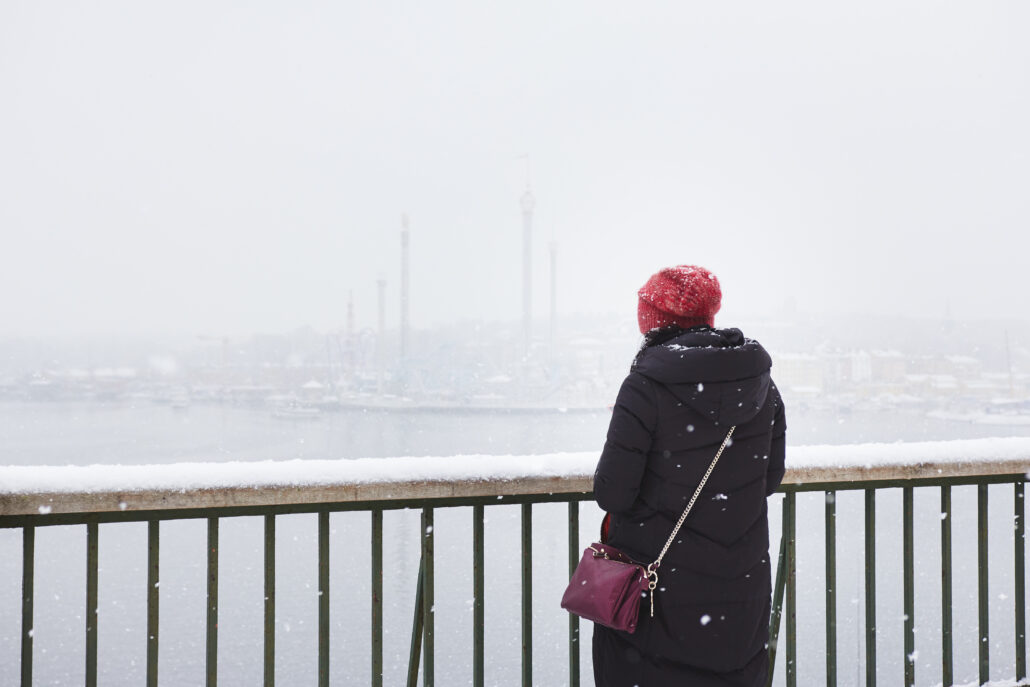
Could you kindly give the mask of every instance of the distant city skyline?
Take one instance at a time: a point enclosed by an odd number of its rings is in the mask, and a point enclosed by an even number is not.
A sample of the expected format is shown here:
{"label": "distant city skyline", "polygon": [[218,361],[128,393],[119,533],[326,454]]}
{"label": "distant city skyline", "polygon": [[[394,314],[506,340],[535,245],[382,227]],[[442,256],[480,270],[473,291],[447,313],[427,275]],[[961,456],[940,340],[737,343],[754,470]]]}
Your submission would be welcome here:
{"label": "distant city skyline", "polygon": [[[795,310],[734,319],[719,314],[716,327],[737,327],[763,343],[774,357],[827,351],[846,352],[898,350],[907,356],[964,355],[980,359],[988,369],[1001,369],[1010,358],[1018,369],[1030,369],[1030,319],[986,318],[968,320],[940,317],[912,317],[854,313],[816,314]],[[0,336],[0,376],[23,373],[51,365],[59,367],[114,367],[137,364],[153,355],[194,357],[203,351],[221,351],[258,346],[291,347],[303,341],[346,340],[349,335],[374,343],[378,333],[376,325],[348,328],[346,319],[329,328],[318,328],[310,324],[279,331],[269,330],[239,334],[191,333],[71,336],[41,335],[18,337]],[[409,357],[422,360],[438,345],[459,347],[470,341],[491,339],[514,350],[521,350],[524,321],[516,317],[486,321],[468,319],[412,328]],[[558,318],[555,331],[558,354],[581,341],[608,341],[626,360],[613,361],[621,370],[641,341],[634,313],[618,313],[573,313]],[[383,350],[384,360],[391,366],[401,359],[401,322],[388,320]],[[551,347],[551,330],[547,312],[534,318],[534,349],[538,357]]]}

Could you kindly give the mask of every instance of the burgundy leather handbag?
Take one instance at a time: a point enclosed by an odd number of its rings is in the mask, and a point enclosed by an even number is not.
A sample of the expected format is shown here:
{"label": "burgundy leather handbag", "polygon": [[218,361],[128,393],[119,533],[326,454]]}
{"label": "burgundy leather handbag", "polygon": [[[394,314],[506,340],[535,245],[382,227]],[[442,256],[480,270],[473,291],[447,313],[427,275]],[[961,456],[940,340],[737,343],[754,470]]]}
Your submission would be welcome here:
{"label": "burgundy leather handbag", "polygon": [[640,604],[643,598],[650,597],[650,614],[654,617],[654,591],[657,587],[659,567],[664,556],[671,545],[724,450],[729,443],[735,427],[731,427],[716,454],[656,560],[648,566],[635,561],[623,552],[605,543],[595,542],[586,548],[562,598],[561,607],[576,615],[613,629],[631,633],[635,632],[638,623]]}
{"label": "burgundy leather handbag", "polygon": [[594,543],[585,550],[564,594],[561,603],[562,608],[582,617],[610,628],[632,633],[636,630],[641,599],[649,594],[649,579],[647,569],[618,550],[605,544]]}

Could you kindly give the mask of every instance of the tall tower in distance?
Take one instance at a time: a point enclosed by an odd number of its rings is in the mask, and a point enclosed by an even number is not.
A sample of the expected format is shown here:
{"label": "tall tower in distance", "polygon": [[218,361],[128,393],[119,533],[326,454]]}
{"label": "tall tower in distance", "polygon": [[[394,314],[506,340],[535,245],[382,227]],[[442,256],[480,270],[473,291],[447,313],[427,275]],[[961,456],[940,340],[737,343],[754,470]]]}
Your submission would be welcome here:
{"label": "tall tower in distance", "polygon": [[532,333],[531,327],[532,305],[532,231],[533,212],[535,207],[535,199],[532,194],[527,179],[527,187],[520,201],[523,219],[523,317],[524,351],[527,356],[530,350]]}
{"label": "tall tower in distance", "polygon": [[400,286],[401,334],[400,351],[402,361],[406,360],[408,354],[410,318],[409,241],[410,237],[408,216],[405,212],[401,218],[401,282]]}
{"label": "tall tower in distance", "polygon": [[386,280],[384,275],[380,274],[377,281],[378,289],[378,330],[376,340],[377,394],[382,395],[384,391],[385,379],[385,341],[386,319]]}
{"label": "tall tower in distance", "polygon": [[346,330],[346,373],[348,385],[353,383],[357,367],[356,334],[355,321],[354,300],[353,291],[349,291],[348,296]]}
{"label": "tall tower in distance", "polygon": [[552,238],[549,245],[550,251],[550,296],[549,349],[552,365],[554,361],[554,357],[556,341],[556,336],[557,314],[556,310],[557,302],[557,242]]}
{"label": "tall tower in distance", "polygon": [[351,289],[348,293],[347,315],[346,322],[346,333],[348,341],[353,341],[356,332],[355,323],[354,300],[353,292]]}

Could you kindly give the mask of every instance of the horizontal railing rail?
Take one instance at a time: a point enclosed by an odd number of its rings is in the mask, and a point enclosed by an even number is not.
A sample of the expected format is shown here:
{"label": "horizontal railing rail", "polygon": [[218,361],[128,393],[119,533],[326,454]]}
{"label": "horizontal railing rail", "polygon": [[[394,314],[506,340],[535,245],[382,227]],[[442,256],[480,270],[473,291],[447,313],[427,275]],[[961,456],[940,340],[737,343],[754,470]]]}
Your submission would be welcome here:
{"label": "horizontal railing rail", "polygon": [[[568,562],[570,575],[580,554],[579,501],[590,500],[595,454],[556,454],[548,456],[468,457],[129,466],[0,467],[0,528],[22,528],[21,682],[24,687],[32,684],[35,528],[79,523],[86,525],[86,685],[97,684],[97,605],[99,524],[147,521],[147,685],[157,685],[159,642],[159,554],[161,521],[195,518],[207,519],[206,680],[211,687],[217,683],[219,522],[224,517],[261,515],[264,523],[264,684],[275,684],[275,574],[276,516],[297,513],[316,513],[319,578],[318,627],[318,685],[329,685],[329,513],[358,510],[371,512],[371,645],[372,685],[383,685],[382,551],[384,510],[420,508],[423,531],[407,682],[414,686],[420,667],[424,686],[434,684],[434,510],[448,507],[471,506],[473,521],[473,685],[484,685],[484,515],[487,505],[520,504],[521,530],[522,685],[532,684],[532,520],[534,503],[568,502]],[[797,682],[796,609],[796,500],[798,492],[825,491],[826,681],[837,684],[836,594],[836,492],[857,489],[864,492],[866,684],[876,683],[876,491],[900,487],[903,495],[903,564],[905,656],[914,652],[913,489],[927,486],[941,490],[942,683],[953,684],[951,487],[977,485],[978,550],[979,682],[990,679],[987,582],[987,486],[1008,483],[1014,484],[1014,634],[1017,680],[1026,677],[1025,606],[1024,484],[1030,465],[1030,439],[792,448],[783,485],[782,531],[770,627],[770,684],[778,650],[781,620],[785,625],[785,679],[789,687]],[[579,619],[569,616],[569,684],[580,684]],[[904,685],[914,685],[915,661],[905,658]]]}
{"label": "horizontal railing rail", "polygon": [[[405,502],[433,499],[584,493],[590,491],[597,458],[595,453],[564,453],[532,456],[456,456],[338,460],[189,463],[146,465],[34,466],[0,466],[0,517],[32,515],[36,524],[48,524],[51,514],[116,513],[130,520],[141,520],[139,511],[170,511],[209,508],[273,507],[354,502]],[[1030,438],[802,447],[791,448],[783,484],[799,490],[820,490],[822,484],[861,484],[871,487],[970,478],[999,478],[1030,471]]]}

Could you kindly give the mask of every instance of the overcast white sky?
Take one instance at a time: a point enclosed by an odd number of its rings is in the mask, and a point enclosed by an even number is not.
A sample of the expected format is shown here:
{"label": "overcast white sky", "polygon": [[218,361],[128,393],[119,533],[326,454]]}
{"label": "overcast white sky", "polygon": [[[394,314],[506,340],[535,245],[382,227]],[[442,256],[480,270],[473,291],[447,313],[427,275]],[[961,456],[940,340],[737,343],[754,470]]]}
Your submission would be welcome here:
{"label": "overcast white sky", "polygon": [[1030,283],[1030,3],[945,1],[662,3],[590,2],[291,2],[3,2],[0,11],[0,335],[183,333],[233,334],[343,325],[348,291],[354,290],[360,325],[375,322],[375,278],[382,271],[389,281],[391,320],[397,316],[400,213],[412,215],[413,324],[419,326],[466,317],[518,319],[521,306],[521,196],[528,152],[537,204],[534,265],[538,315],[547,309],[547,241],[559,242],[559,310],[566,312],[633,311],[637,287],[660,265],[701,263],[719,274],[726,298],[721,323],[778,309],[791,296],[801,309],[942,315],[948,301],[955,317],[1025,315]]}

